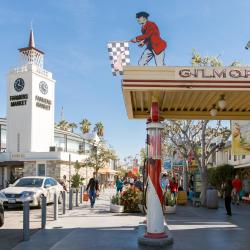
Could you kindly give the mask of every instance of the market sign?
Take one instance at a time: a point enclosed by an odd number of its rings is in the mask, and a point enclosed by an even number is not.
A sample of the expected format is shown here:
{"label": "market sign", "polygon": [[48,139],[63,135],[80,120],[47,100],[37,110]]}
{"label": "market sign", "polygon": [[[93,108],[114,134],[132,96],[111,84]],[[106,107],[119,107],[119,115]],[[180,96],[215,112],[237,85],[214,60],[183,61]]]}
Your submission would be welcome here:
{"label": "market sign", "polygon": [[197,67],[199,68],[193,67],[186,67],[184,68],[176,68],[176,72],[175,73],[176,79],[188,79],[186,80],[195,79],[202,79],[221,80],[225,79],[229,80],[231,79],[233,80],[238,79],[249,80],[250,78],[250,69],[248,68],[241,67],[233,68],[235,67],[220,68],[216,68],[210,67],[212,68],[206,67],[207,68]]}

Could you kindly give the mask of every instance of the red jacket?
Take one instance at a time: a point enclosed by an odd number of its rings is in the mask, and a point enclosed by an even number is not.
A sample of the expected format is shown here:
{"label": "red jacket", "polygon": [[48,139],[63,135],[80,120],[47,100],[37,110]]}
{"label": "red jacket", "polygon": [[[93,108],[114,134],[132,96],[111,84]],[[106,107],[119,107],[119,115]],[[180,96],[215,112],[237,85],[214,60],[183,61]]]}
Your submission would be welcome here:
{"label": "red jacket", "polygon": [[172,193],[175,192],[179,191],[178,190],[178,183],[174,182],[171,180],[169,184],[169,187]]}
{"label": "red jacket", "polygon": [[137,42],[145,40],[144,41],[148,48],[152,48],[157,55],[161,53],[166,47],[167,45],[165,40],[161,39],[159,30],[157,26],[154,22],[147,21],[145,25],[141,28],[142,35],[136,37]]}
{"label": "red jacket", "polygon": [[235,179],[232,181],[232,184],[233,188],[237,191],[235,192],[240,192],[242,187],[242,184],[240,179]]}

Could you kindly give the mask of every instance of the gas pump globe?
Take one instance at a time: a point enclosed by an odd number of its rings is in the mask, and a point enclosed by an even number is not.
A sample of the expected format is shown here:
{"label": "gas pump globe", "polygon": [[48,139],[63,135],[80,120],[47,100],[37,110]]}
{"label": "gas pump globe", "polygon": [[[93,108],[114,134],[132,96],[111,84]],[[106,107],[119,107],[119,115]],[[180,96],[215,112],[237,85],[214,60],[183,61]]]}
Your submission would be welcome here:
{"label": "gas pump globe", "polygon": [[161,132],[163,128],[163,124],[159,123],[152,122],[147,124],[147,132],[149,139],[148,158],[151,159],[161,159]]}

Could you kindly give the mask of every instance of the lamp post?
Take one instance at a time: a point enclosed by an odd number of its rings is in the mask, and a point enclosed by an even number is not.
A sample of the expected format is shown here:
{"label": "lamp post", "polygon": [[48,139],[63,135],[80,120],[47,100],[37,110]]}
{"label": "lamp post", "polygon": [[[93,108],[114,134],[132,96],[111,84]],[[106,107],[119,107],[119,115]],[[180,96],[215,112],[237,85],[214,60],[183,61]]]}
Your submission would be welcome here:
{"label": "lamp post", "polygon": [[95,171],[97,175],[98,166],[97,165],[98,160],[97,162],[98,158],[98,147],[100,143],[100,139],[98,135],[97,134],[96,132],[93,136],[92,140],[93,142],[93,152],[95,153],[96,167]]}

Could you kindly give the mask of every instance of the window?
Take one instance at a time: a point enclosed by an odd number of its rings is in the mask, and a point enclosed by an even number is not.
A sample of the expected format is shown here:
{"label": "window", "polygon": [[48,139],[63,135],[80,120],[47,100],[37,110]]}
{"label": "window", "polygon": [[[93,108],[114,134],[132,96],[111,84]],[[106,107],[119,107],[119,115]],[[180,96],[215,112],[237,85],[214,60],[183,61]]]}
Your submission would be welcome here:
{"label": "window", "polygon": [[244,155],[242,155],[242,159],[245,159],[247,157]]}
{"label": "window", "polygon": [[53,186],[57,185],[56,179],[55,181],[53,178],[49,178],[51,186],[52,185]]}
{"label": "window", "polygon": [[44,163],[40,164],[42,163],[38,164],[37,165],[37,175],[40,176],[45,176],[45,164]]}
{"label": "window", "polygon": [[47,178],[44,183],[44,187],[48,186],[46,185],[51,185],[50,180]]}
{"label": "window", "polygon": [[234,155],[234,161],[237,161],[237,155]]}
{"label": "window", "polygon": [[231,160],[231,149],[229,152],[229,160]]}

